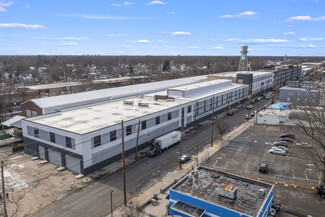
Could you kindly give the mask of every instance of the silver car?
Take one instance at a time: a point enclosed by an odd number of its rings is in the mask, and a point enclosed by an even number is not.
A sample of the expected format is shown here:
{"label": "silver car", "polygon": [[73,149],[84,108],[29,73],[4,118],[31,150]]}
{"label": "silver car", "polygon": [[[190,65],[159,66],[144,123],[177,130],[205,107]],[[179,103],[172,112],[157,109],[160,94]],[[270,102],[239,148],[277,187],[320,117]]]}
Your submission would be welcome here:
{"label": "silver car", "polygon": [[269,150],[269,153],[280,155],[285,156],[286,154],[286,152],[284,150],[280,149],[273,149],[273,148]]}

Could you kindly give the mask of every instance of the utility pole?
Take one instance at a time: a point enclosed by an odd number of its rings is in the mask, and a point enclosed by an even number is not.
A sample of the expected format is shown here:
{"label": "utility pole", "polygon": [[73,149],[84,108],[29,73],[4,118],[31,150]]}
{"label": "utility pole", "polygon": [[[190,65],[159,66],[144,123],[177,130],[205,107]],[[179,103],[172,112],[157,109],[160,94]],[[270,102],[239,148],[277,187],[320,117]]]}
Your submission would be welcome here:
{"label": "utility pole", "polygon": [[211,115],[211,148],[213,145],[213,136],[214,138],[213,134],[214,122],[214,95],[212,95],[212,99],[211,112],[212,110]]}
{"label": "utility pole", "polygon": [[136,148],[135,159],[137,159],[138,147],[138,142],[140,130],[140,121],[139,119],[138,126],[137,133]]}
{"label": "utility pole", "polygon": [[113,199],[112,195],[114,190],[112,189],[110,192],[111,206],[111,217],[113,217]]}
{"label": "utility pole", "polygon": [[[196,110],[198,110],[198,104],[196,100],[196,109],[195,111],[193,108],[194,112],[194,129],[196,132],[196,125],[197,119],[196,121],[197,112]],[[199,155],[199,151],[198,142],[196,142],[196,149],[197,153],[196,162],[197,168],[199,165],[198,161]]]}
{"label": "utility pole", "polygon": [[179,164],[179,168],[182,169],[181,157],[182,155],[182,136],[184,124],[184,120],[185,110],[186,109],[182,108],[181,117],[181,131],[180,144],[179,159],[178,158]]}
{"label": "utility pole", "polygon": [[124,124],[122,119],[121,123],[122,129],[122,160],[123,176],[123,181],[124,197],[124,206],[128,205],[127,204],[126,191],[126,185],[125,170],[125,160],[124,145]]}
{"label": "utility pole", "polygon": [[2,187],[2,191],[3,205],[4,213],[4,217],[7,217],[6,202],[6,197],[5,188],[4,175],[4,171],[3,169],[4,163],[5,162],[1,161],[1,171]]}

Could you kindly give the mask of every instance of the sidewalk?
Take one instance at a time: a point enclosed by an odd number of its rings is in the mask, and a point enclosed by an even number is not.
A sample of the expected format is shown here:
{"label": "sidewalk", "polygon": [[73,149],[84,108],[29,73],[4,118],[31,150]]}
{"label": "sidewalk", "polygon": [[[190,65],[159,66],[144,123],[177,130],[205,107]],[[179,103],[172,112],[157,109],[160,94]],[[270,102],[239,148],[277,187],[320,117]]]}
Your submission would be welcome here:
{"label": "sidewalk", "polygon": [[[165,197],[170,193],[167,191],[162,195],[159,190],[164,188],[170,184],[176,179],[179,180],[186,175],[196,167],[196,160],[194,160],[189,162],[182,165],[182,169],[177,169],[164,177],[156,183],[144,191],[140,193],[132,199],[129,203],[131,202],[135,204],[141,205],[152,198],[155,193],[159,197],[158,204],[155,206],[150,204],[144,208],[143,212],[147,215],[156,216],[166,216],[166,207],[169,202]],[[232,131],[226,134],[223,141],[219,141],[214,143],[212,147],[207,148],[199,153],[198,161],[199,165],[206,161],[209,157],[215,153],[222,147],[228,144],[229,141],[233,139],[239,135],[253,124],[252,122],[246,122],[241,125]],[[114,216],[122,216],[122,212],[123,206],[120,206],[118,209],[114,210]]]}

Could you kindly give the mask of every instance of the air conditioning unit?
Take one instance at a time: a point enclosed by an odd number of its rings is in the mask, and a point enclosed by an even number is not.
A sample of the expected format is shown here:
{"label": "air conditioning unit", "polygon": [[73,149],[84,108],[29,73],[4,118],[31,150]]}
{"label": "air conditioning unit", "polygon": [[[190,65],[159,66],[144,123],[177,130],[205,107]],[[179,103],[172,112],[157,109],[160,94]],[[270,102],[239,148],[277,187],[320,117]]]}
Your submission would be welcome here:
{"label": "air conditioning unit", "polygon": [[138,105],[138,106],[143,107],[149,107],[149,103],[143,103],[139,102]]}
{"label": "air conditioning unit", "polygon": [[221,196],[234,200],[235,200],[237,196],[237,187],[232,186],[227,184],[222,183],[217,189],[217,193],[220,197]]}
{"label": "air conditioning unit", "polygon": [[123,101],[124,104],[129,105],[133,105],[134,103],[135,102],[130,100],[127,100]]}

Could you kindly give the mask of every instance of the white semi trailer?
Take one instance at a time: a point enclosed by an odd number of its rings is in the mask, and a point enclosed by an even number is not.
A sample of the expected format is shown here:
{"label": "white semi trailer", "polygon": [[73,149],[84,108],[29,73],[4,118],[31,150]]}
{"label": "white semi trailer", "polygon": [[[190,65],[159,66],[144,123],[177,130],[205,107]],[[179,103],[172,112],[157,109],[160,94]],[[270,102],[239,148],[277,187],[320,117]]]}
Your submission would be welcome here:
{"label": "white semi trailer", "polygon": [[173,131],[157,138],[153,141],[149,151],[148,150],[147,154],[149,157],[153,157],[158,155],[164,151],[162,150],[164,150],[173,145],[180,142],[181,136],[181,132],[179,131]]}

